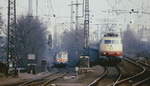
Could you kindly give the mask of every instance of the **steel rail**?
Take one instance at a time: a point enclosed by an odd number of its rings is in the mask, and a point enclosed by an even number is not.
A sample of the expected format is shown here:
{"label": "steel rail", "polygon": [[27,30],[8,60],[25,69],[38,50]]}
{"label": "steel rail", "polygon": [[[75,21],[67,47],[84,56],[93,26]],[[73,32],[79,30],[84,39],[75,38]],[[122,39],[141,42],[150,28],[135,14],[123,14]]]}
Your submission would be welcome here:
{"label": "steel rail", "polygon": [[[150,80],[150,77],[148,77],[143,80],[137,82],[132,85],[133,86],[138,86],[149,80]],[[134,61],[135,61],[145,67],[149,69],[146,70],[149,70],[150,66],[149,64],[139,61],[137,61],[133,59],[129,58]]]}
{"label": "steel rail", "polygon": [[64,76],[68,73],[63,73],[65,74],[58,74],[58,76],[50,78],[48,79],[50,80],[48,80],[41,85],[42,86],[47,86],[52,82],[58,79],[59,78],[65,77]]}
{"label": "steel rail", "polygon": [[146,71],[145,67],[142,66],[138,63],[137,63],[128,57],[127,57],[123,60],[125,60],[135,65],[141,69],[143,70],[141,71],[135,75],[130,77],[128,77],[124,79],[118,81],[115,85],[116,86],[125,82],[125,81],[129,81],[130,80],[138,77],[145,73]]}
{"label": "steel rail", "polygon": [[146,63],[144,63],[140,61],[135,61],[138,63],[148,68],[150,68],[150,65]]}
{"label": "steel rail", "polygon": [[29,85],[37,82],[45,80],[44,79],[49,77],[55,74],[59,73],[60,72],[55,72],[53,73],[52,73],[44,77],[39,78],[35,79],[28,80],[23,83],[24,84],[18,85],[21,86],[31,86]]}
{"label": "steel rail", "polygon": [[96,86],[96,84],[108,74],[108,71],[106,67],[104,67],[104,72],[96,79],[89,84],[87,85],[90,86]]}
{"label": "steel rail", "polygon": [[138,86],[147,81],[150,80],[150,77],[147,78],[134,84],[131,86]]}
{"label": "steel rail", "polygon": [[119,75],[117,79],[113,84],[112,86],[116,86],[117,82],[121,79],[122,76],[121,71],[117,65],[117,69],[116,67],[117,71],[118,69]]}

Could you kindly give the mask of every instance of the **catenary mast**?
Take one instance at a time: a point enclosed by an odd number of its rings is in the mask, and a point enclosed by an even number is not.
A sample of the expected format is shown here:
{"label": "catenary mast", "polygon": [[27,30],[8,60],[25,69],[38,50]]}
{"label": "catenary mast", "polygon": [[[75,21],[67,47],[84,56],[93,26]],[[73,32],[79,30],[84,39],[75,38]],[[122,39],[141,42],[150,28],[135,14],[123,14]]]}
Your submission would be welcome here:
{"label": "catenary mast", "polygon": [[89,46],[89,14],[90,16],[89,11],[89,0],[85,0],[84,5],[85,3],[84,16],[84,45],[85,53],[88,54],[89,54],[89,48],[88,50]]}
{"label": "catenary mast", "polygon": [[16,0],[8,0],[8,27],[7,34],[8,32],[7,39],[8,43],[7,44],[7,61],[8,69],[7,74],[9,71],[11,65],[14,70],[15,75],[17,75],[17,56],[16,47],[15,42],[16,44],[16,38],[14,37],[16,37],[15,33],[16,27]]}

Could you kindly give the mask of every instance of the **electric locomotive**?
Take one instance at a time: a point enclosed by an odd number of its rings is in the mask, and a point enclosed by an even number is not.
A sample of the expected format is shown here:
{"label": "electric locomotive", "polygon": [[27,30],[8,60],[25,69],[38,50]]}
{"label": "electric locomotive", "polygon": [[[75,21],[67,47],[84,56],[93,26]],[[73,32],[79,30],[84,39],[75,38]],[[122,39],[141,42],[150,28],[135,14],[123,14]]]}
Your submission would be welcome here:
{"label": "electric locomotive", "polygon": [[57,53],[55,60],[54,66],[57,67],[65,67],[67,65],[68,61],[68,52],[64,51],[60,51],[62,52]]}
{"label": "electric locomotive", "polygon": [[121,37],[119,34],[115,33],[106,33],[103,37],[100,43],[99,50],[100,58],[103,62],[104,63],[107,65],[115,65],[120,62],[121,62],[121,58],[123,55],[123,46],[122,42]]}

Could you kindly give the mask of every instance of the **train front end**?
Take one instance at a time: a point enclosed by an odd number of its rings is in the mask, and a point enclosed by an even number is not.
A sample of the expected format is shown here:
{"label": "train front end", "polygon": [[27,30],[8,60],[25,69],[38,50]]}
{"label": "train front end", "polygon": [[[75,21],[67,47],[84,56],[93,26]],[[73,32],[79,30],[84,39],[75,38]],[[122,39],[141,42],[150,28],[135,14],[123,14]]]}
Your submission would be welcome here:
{"label": "train front end", "polygon": [[99,50],[100,58],[104,58],[102,60],[106,62],[108,65],[117,64],[121,62],[121,59],[123,55],[123,46],[121,38],[122,37],[117,34],[110,33],[105,35],[104,36],[102,39],[100,43]]}
{"label": "train front end", "polygon": [[117,56],[115,57],[119,56],[117,57],[122,56],[123,56],[123,50],[122,43],[120,39],[121,38],[116,37],[118,38],[109,38],[111,37],[107,38],[109,37],[105,38],[104,37],[103,42],[100,46],[100,54],[103,56]]}

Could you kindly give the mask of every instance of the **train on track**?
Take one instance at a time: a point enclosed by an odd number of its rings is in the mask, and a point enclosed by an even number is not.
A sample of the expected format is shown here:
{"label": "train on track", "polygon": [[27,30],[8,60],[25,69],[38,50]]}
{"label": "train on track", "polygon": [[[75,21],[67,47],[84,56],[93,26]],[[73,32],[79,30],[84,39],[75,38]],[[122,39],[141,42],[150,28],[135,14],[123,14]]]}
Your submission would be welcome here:
{"label": "train on track", "polygon": [[120,61],[121,63],[121,59],[123,55],[123,45],[122,40],[120,34],[116,33],[108,33],[104,34],[104,35],[100,42],[99,47],[99,56],[102,63],[106,65],[115,65],[119,63]]}
{"label": "train on track", "polygon": [[55,60],[54,67],[65,67],[67,65],[68,61],[68,52],[64,51],[61,51],[57,53],[55,57]]}

